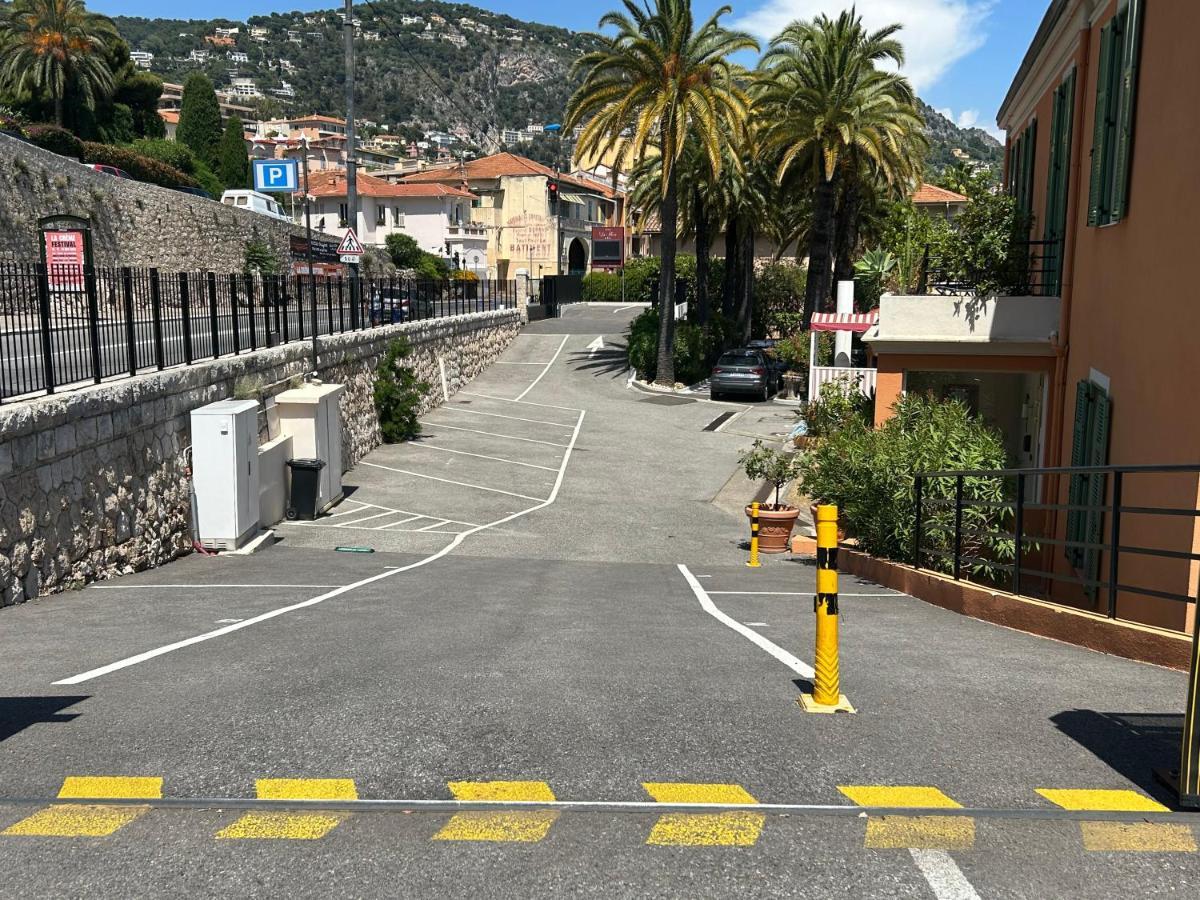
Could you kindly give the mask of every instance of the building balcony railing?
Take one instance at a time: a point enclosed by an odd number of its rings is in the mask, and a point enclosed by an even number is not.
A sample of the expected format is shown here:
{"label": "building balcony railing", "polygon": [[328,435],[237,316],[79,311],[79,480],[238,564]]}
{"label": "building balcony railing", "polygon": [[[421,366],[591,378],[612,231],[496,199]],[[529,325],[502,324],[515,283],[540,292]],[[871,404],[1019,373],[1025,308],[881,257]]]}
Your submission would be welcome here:
{"label": "building balcony railing", "polygon": [[453,224],[448,226],[447,232],[450,237],[486,237],[486,229],[484,225],[473,223],[466,223],[464,224]]}
{"label": "building balcony railing", "polygon": [[929,244],[925,247],[916,295],[963,296],[978,294],[984,279],[1005,285],[998,293],[1008,296],[1058,297],[1061,285],[1061,239],[1014,242],[1012,258],[1003,269],[985,274],[966,272],[943,255],[932,252]]}

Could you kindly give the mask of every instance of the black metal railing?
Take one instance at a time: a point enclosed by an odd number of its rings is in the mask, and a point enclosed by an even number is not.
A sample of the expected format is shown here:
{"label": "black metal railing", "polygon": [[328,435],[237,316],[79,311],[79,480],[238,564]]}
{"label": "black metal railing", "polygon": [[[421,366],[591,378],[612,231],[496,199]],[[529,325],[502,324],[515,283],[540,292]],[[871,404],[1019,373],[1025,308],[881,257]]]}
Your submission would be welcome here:
{"label": "black metal railing", "polygon": [[[1060,291],[1060,240],[1030,240],[1015,243],[1016,252],[1009,270],[997,274],[997,281],[1007,282],[1005,293],[1012,296],[1058,296]],[[928,243],[924,250],[916,294],[959,296],[977,293],[980,280],[960,271],[943,255],[934,252]]]}
{"label": "black metal railing", "polygon": [[164,272],[157,269],[53,267],[0,263],[0,401],[83,383],[90,383],[252,351],[281,344],[390,324],[515,307],[518,293],[514,281],[424,281],[393,277],[365,278],[201,272]]}
{"label": "black metal railing", "polygon": [[[1071,467],[926,472],[915,475],[915,514],[912,561],[916,568],[934,568],[956,578],[1056,602],[1055,584],[1070,584],[1113,619],[1118,617],[1118,596],[1126,594],[1186,603],[1198,601],[1192,590],[1191,565],[1200,558],[1192,542],[1199,510],[1196,505],[1199,464]],[[1099,498],[1091,504],[1044,502],[1034,498],[1057,497],[1062,479],[1079,479],[1095,490],[1071,491],[1070,495]],[[1165,494],[1190,499],[1187,506],[1163,506],[1150,502],[1131,502],[1139,488],[1151,498]],[[1130,556],[1142,557],[1141,574],[1158,584],[1130,583],[1124,573]],[[1175,546],[1160,546],[1163,522],[1178,522]],[[1057,519],[1063,513],[1079,516],[1077,528],[1059,529]],[[1061,547],[1068,564],[1056,567],[1052,553]],[[1181,483],[1148,483],[1151,476],[1173,477]],[[1148,572],[1146,561],[1162,561],[1162,566]],[[1148,521],[1157,518],[1160,523],[1147,528]],[[1138,543],[1127,543],[1131,531]]]}

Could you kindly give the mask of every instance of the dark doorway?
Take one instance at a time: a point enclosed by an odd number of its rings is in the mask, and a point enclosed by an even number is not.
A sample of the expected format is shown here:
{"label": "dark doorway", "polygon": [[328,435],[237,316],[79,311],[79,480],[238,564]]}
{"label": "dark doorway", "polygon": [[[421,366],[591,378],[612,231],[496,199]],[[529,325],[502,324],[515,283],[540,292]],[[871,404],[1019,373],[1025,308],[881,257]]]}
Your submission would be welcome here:
{"label": "dark doorway", "polygon": [[569,246],[568,253],[568,274],[575,275],[581,275],[586,272],[587,262],[587,251],[583,242],[577,238],[573,238]]}

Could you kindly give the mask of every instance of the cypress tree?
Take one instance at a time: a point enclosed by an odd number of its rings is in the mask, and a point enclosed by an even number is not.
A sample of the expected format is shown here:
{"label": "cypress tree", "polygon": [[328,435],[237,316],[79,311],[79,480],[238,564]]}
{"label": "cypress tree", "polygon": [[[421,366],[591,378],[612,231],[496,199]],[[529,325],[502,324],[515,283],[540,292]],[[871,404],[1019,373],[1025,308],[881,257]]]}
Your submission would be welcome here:
{"label": "cypress tree", "polygon": [[243,125],[241,119],[235,116],[228,120],[217,151],[217,169],[216,173],[227,189],[244,189],[250,187],[251,167],[245,143]]}
{"label": "cypress tree", "polygon": [[187,78],[183,90],[179,122],[175,138],[190,148],[197,158],[213,167],[217,162],[217,148],[222,136],[222,130],[219,104],[211,81],[202,73],[194,73]]}

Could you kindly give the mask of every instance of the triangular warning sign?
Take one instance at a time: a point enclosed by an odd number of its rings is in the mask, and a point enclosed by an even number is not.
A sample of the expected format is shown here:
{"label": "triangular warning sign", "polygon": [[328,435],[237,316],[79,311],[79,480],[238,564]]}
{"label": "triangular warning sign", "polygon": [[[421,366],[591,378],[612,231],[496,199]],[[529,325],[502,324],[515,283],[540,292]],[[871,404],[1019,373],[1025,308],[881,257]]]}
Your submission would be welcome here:
{"label": "triangular warning sign", "polygon": [[341,255],[361,255],[364,251],[363,246],[357,237],[353,228],[349,228],[338,247],[337,253]]}

